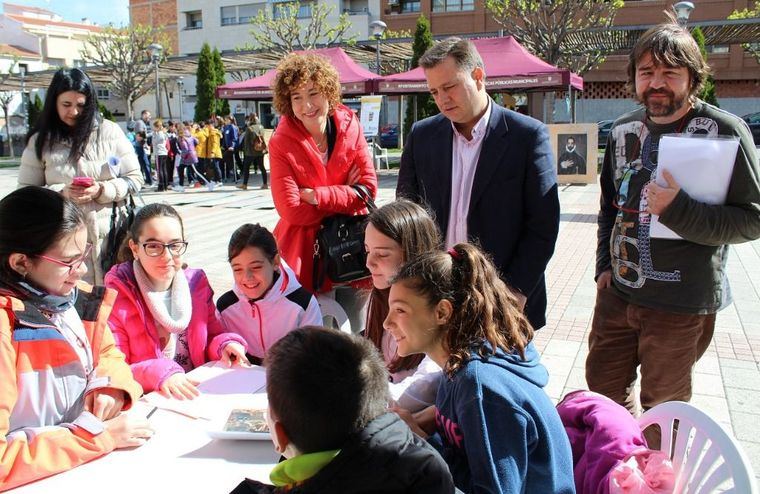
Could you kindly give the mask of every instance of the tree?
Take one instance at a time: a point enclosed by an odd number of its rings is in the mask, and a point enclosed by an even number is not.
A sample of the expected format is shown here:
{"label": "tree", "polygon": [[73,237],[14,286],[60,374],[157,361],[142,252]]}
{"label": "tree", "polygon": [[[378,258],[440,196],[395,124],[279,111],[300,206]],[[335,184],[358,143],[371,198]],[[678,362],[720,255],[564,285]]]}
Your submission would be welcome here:
{"label": "tree", "polygon": [[6,136],[9,149],[9,156],[14,159],[15,156],[12,140],[10,132],[9,107],[11,102],[15,96],[15,92],[7,91],[2,91],[0,94],[0,108],[2,109],[6,125]]}
{"label": "tree", "polygon": [[[9,154],[11,158],[15,157],[10,131],[9,109],[11,101],[14,99],[15,93],[11,91],[2,91],[0,94],[0,109],[2,109],[6,126],[6,135],[9,148]],[[4,84],[9,79],[17,65],[18,57],[14,56],[10,65],[5,71],[0,71],[0,84]],[[23,100],[23,92],[22,94],[22,102]]]}
{"label": "tree", "polygon": [[600,64],[612,50],[602,44],[590,45],[584,41],[573,41],[571,35],[590,28],[605,29],[612,27],[616,11],[623,6],[623,0],[552,0],[485,0],[485,6],[497,23],[504,27],[506,34],[514,36],[527,50],[549,63],[572,71],[581,75]]}
{"label": "tree", "polygon": [[[263,49],[283,56],[293,51],[314,49],[319,44],[330,45],[341,42],[354,42],[357,35],[347,35],[348,30],[352,27],[348,15],[344,13],[337,17],[337,21],[327,19],[334,9],[320,2],[308,2],[293,1],[273,4],[273,11],[263,8],[251,22],[256,27],[250,31],[254,43],[246,45],[243,49]],[[306,8],[310,9],[310,16],[306,19],[301,13]],[[306,25],[302,27],[304,20]]]}
{"label": "tree", "polygon": [[214,93],[216,86],[216,75],[212,52],[208,43],[204,43],[200,52],[198,62],[198,66],[196,74],[196,101],[194,121],[205,121],[216,111]]}
{"label": "tree", "polygon": [[28,119],[29,128],[33,128],[38,120],[40,114],[42,113],[43,103],[39,95],[40,94],[35,94],[35,97],[33,101],[30,101],[27,113]]}
{"label": "tree", "polygon": [[103,118],[111,121],[115,121],[115,119],[112,113],[103,103],[99,102],[98,103],[98,110],[100,114],[101,114]]}
{"label": "tree", "polygon": [[126,102],[128,119],[133,116],[133,105],[136,100],[153,89],[152,78],[155,74],[155,70],[148,47],[155,42],[163,46],[162,61],[170,54],[170,45],[168,37],[161,27],[135,25],[121,28],[105,27],[102,32],[90,35],[80,54],[85,62],[107,70],[110,75],[110,80],[106,85],[109,91]]}
{"label": "tree", "polygon": [[[407,105],[405,113],[404,128],[405,137],[407,136],[413,124],[416,120],[425,118],[429,116],[437,114],[438,110],[432,97],[428,94],[407,96]],[[413,44],[413,53],[410,65],[410,70],[417,67],[422,56],[433,44],[433,39],[430,27],[430,22],[424,15],[420,15],[417,20]]]}
{"label": "tree", "polygon": [[[717,107],[719,106],[715,92],[715,82],[711,74],[706,79],[703,88],[697,96],[704,101]],[[703,58],[707,63],[707,53],[705,47],[705,37],[700,27],[696,27],[691,32],[692,36],[698,45]]]}
{"label": "tree", "polygon": [[[756,18],[760,16],[760,0],[756,0],[753,9],[736,10],[727,18],[731,20],[738,19]],[[741,46],[754,57],[759,65],[760,63],[760,42],[751,43],[746,43]]]}
{"label": "tree", "polygon": [[228,99],[216,98],[216,89],[217,87],[226,83],[225,76],[225,68],[219,51],[216,47],[212,54],[214,70],[215,82],[214,90],[215,112],[218,115],[230,115],[230,107]]}

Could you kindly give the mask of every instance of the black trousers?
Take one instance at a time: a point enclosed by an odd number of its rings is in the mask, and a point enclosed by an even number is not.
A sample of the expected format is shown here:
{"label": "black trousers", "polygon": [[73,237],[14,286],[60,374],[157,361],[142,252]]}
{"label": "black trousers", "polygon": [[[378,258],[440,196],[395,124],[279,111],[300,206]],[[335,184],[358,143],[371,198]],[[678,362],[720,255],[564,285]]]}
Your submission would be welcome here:
{"label": "black trousers", "polygon": [[250,171],[250,165],[253,164],[255,170],[257,169],[261,171],[262,174],[263,184],[267,186],[267,173],[264,164],[264,155],[260,156],[245,156],[243,163],[243,184],[248,184]]}

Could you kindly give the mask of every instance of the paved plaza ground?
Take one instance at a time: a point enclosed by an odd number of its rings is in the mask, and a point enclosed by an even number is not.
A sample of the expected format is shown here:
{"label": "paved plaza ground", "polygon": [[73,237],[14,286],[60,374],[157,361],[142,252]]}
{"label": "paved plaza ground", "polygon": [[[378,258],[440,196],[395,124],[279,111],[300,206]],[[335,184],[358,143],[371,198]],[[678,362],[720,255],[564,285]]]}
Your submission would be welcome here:
{"label": "paved plaza ground", "polygon": [[[735,302],[718,314],[714,342],[696,368],[694,404],[732,430],[751,459],[756,473],[760,472],[760,318],[760,240],[732,247],[728,267]],[[594,265],[596,241],[596,217],[599,193],[598,186],[561,186],[560,193],[562,209],[560,233],[555,253],[547,271],[549,305],[547,326],[537,333],[536,342],[551,376],[547,392],[555,401],[570,391],[585,388],[584,363],[587,352],[587,339],[595,300]],[[159,193],[148,191],[142,195],[146,202],[164,201],[177,207],[185,220],[186,236],[190,243],[186,258],[189,265],[205,269],[217,296],[232,287],[232,275],[226,259],[226,246],[232,231],[244,222],[254,222],[273,229],[278,217],[269,190],[258,190],[261,176],[251,176],[252,188],[244,192],[227,185],[212,192],[197,188],[184,193],[171,192]],[[394,170],[380,173],[379,205],[393,200],[397,175]],[[0,169],[0,198],[15,188],[17,168]]]}

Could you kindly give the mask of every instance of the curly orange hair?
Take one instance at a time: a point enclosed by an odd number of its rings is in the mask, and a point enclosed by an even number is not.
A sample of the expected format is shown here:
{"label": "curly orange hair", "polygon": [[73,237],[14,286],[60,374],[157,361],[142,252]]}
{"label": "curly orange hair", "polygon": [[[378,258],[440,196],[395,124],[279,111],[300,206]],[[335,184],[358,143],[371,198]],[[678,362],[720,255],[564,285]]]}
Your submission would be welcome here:
{"label": "curly orange hair", "polygon": [[277,66],[277,72],[273,84],[273,102],[275,110],[280,114],[294,117],[290,99],[291,92],[309,82],[313,82],[317,90],[325,96],[329,104],[330,112],[341,102],[341,93],[338,72],[328,59],[320,55],[291,53],[284,58]]}

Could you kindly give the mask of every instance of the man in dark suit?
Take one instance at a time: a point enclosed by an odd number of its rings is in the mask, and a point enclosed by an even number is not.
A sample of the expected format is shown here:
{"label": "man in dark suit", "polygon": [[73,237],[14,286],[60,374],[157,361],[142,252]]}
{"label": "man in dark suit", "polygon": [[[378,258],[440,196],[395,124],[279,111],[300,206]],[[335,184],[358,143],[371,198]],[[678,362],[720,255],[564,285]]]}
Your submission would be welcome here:
{"label": "man in dark suit", "polygon": [[403,152],[396,194],[428,206],[445,236],[447,248],[464,241],[478,243],[493,259],[503,278],[513,290],[534,328],[545,326],[546,299],[545,268],[553,253],[559,226],[559,205],[555,164],[546,126],[537,120],[500,107],[486,94],[483,62],[473,44],[466,40],[451,37],[432,47],[419,61],[424,69],[429,89],[442,113],[418,122],[413,126]]}

